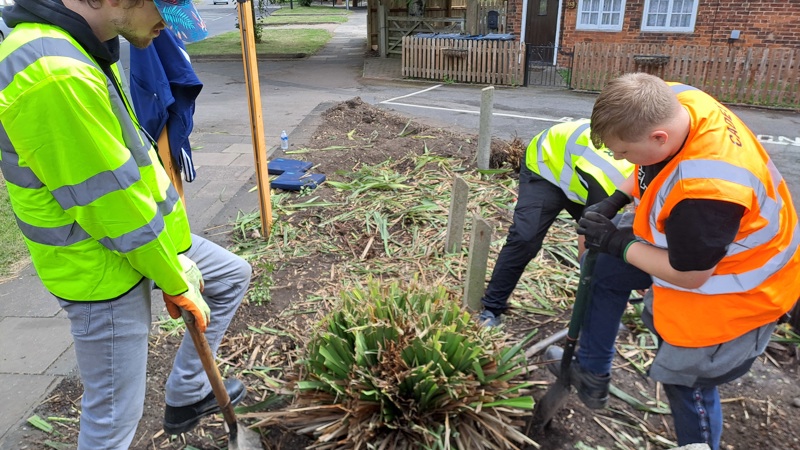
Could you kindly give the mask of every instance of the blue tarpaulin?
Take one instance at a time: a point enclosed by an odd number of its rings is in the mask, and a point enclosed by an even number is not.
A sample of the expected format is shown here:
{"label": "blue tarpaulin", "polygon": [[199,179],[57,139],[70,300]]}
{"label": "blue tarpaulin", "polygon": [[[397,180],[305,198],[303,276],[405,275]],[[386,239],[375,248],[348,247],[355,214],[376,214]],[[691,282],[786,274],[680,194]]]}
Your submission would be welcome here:
{"label": "blue tarpaulin", "polygon": [[513,34],[506,34],[492,33],[484,35],[471,35],[455,33],[419,33],[413,36],[420,38],[443,39],[468,40],[498,40],[507,41],[515,39]]}

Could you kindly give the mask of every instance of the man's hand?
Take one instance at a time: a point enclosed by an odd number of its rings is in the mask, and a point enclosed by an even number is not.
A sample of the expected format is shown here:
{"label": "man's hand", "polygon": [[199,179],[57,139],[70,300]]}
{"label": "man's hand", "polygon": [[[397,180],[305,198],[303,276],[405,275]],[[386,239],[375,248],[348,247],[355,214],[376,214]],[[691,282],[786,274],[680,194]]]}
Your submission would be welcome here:
{"label": "man's hand", "polygon": [[610,220],[599,213],[595,212],[586,212],[579,221],[578,234],[585,236],[585,244],[587,248],[592,249],[624,259],[625,253],[630,244],[636,241],[631,228],[618,229]]}
{"label": "man's hand", "polygon": [[178,295],[172,296],[163,292],[163,297],[170,315],[174,320],[181,316],[181,308],[191,313],[195,318],[197,329],[204,332],[210,320],[210,309],[201,294],[204,288],[204,280],[200,271],[194,261],[181,253],[178,257],[178,259],[183,269],[185,278],[189,287],[188,291]]}
{"label": "man's hand", "polygon": [[632,201],[632,198],[627,194],[617,189],[611,196],[597,203],[585,207],[582,215],[584,218],[588,212],[597,213],[609,219],[613,218],[620,210]]}
{"label": "man's hand", "polygon": [[187,291],[181,294],[176,295],[172,295],[162,292],[165,303],[170,316],[174,319],[181,317],[181,309],[188,311],[194,316],[197,328],[201,333],[205,331],[207,326],[210,321],[210,309],[202,296],[198,287],[190,283]]}
{"label": "man's hand", "polygon": [[178,255],[178,259],[184,271],[188,283],[196,286],[201,293],[204,291],[204,281],[202,274],[193,260],[182,254]]}

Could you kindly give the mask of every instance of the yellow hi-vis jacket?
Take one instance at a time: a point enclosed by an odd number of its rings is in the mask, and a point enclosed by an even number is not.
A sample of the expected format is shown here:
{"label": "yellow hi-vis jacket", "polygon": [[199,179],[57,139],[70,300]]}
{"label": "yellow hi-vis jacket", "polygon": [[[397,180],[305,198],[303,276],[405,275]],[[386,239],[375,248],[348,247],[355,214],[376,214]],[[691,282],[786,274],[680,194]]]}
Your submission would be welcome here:
{"label": "yellow hi-vis jacket", "polygon": [[57,297],[72,301],[97,301],[114,299],[128,292],[145,277],[154,281],[164,292],[175,295],[188,289],[177,255],[191,246],[191,235],[184,207],[161,164],[151,141],[141,129],[120,86],[120,74],[113,68],[113,77],[107,76],[97,62],[64,30],[51,25],[24,23],[17,26],[0,48],[0,162],[14,212],[38,274],[46,288]]}
{"label": "yellow hi-vis jacket", "polygon": [[586,182],[581,180],[576,168],[592,176],[610,196],[633,171],[634,165],[625,160],[614,160],[612,152],[606,148],[596,149],[590,140],[590,124],[587,119],[573,122],[559,123],[543,131],[533,138],[526,151],[526,165],[533,172],[560,188],[570,201],[585,205],[587,201],[588,193]]}

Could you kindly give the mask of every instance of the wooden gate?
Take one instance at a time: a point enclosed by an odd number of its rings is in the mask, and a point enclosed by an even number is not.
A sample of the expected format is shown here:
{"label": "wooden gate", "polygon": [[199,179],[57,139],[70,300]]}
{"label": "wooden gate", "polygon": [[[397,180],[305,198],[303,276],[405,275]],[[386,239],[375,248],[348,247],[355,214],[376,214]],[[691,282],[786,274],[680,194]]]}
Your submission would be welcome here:
{"label": "wooden gate", "polygon": [[387,18],[387,54],[401,55],[402,51],[402,42],[404,37],[420,33],[464,33],[465,18],[458,18],[438,17],[440,18],[426,17],[391,16]]}
{"label": "wooden gate", "polygon": [[403,39],[402,58],[402,73],[404,77],[422,78],[435,80],[518,86],[522,84],[524,79],[524,63],[525,45],[517,41],[427,38],[409,36]]}

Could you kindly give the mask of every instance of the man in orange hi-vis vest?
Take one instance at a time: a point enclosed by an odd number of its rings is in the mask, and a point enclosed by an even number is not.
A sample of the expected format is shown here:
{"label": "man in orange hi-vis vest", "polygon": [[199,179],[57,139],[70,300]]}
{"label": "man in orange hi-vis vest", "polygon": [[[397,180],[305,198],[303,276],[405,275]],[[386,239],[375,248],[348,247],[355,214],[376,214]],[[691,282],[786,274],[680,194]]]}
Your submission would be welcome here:
{"label": "man in orange hi-vis vest", "polygon": [[[637,166],[627,188],[636,205],[632,228],[614,225],[601,204],[584,212],[577,231],[585,237],[586,247],[601,251],[591,283],[591,304],[583,325],[576,363],[571,365],[572,379],[581,399],[590,407],[605,407],[618,325],[631,290],[652,287],[646,298],[643,320],[659,337],[659,351],[649,371],[650,377],[663,383],[670,404],[679,445],[705,443],[715,450],[720,446],[723,419],[717,386],[742,376],[765,349],[777,321],[790,310],[800,294],[800,234],[797,215],[786,184],[756,137],[734,113],[710,96],[691,86],[667,82],[646,73],[629,73],[609,82],[598,97],[591,116],[593,142],[606,145],[618,159],[626,159]],[[558,357],[558,348],[550,348],[549,357]]]}

